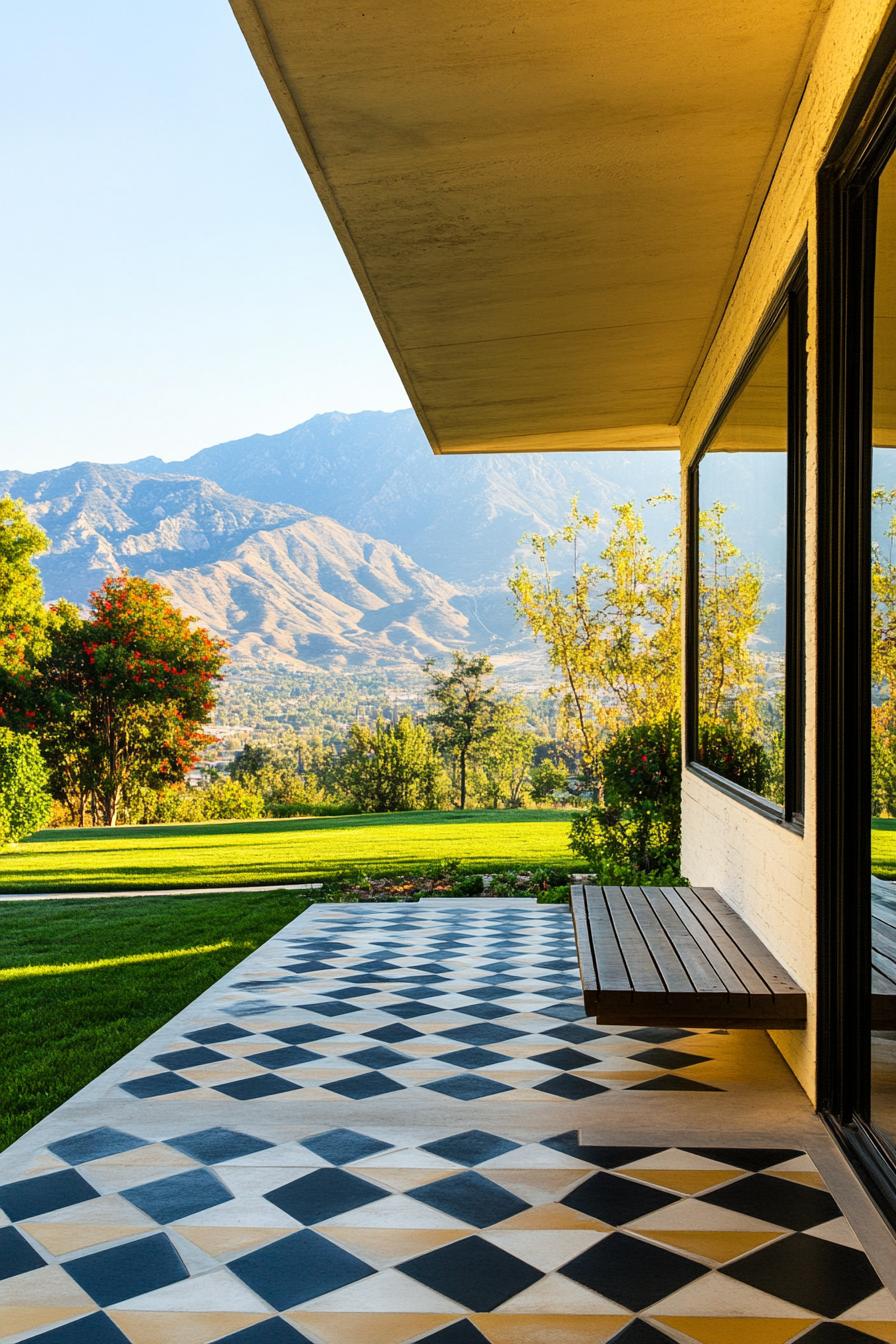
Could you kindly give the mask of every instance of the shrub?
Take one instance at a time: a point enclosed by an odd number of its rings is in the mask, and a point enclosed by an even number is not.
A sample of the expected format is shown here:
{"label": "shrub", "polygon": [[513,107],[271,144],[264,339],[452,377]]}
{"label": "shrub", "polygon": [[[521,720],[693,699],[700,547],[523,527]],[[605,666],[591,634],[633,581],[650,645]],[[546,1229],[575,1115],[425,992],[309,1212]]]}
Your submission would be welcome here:
{"label": "shrub", "polygon": [[681,817],[680,794],[680,721],[676,714],[657,721],[627,726],[616,732],[603,749],[600,761],[601,800],[572,821],[570,847],[584,858],[597,878],[606,882],[673,882],[679,879]]}
{"label": "shrub", "polygon": [[9,728],[0,728],[0,845],[8,845],[44,827],[50,819],[52,804],[45,763],[36,742],[26,735],[14,733]]}
{"label": "shrub", "polygon": [[772,756],[763,742],[730,720],[704,720],[700,722],[697,762],[722,775],[728,780],[759,795],[768,795],[771,783],[774,764]]}

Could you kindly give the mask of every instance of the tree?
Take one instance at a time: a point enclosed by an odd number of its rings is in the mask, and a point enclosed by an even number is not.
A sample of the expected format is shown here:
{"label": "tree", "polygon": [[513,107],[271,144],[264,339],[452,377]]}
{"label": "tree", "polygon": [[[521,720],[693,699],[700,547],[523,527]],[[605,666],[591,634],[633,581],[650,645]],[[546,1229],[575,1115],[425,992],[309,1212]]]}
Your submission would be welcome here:
{"label": "tree", "polygon": [[16,674],[24,670],[29,660],[45,650],[44,628],[46,621],[41,577],[32,557],[48,549],[49,541],[43,530],[29,519],[23,502],[6,495],[0,498],[0,671]]}
{"label": "tree", "polygon": [[566,767],[546,757],[535,765],[530,772],[530,791],[533,802],[544,803],[552,801],[560,791],[567,788],[569,773]]}
{"label": "tree", "polygon": [[455,650],[449,669],[440,671],[431,659],[423,665],[429,677],[428,698],[431,705],[426,721],[433,729],[436,742],[457,767],[458,807],[463,811],[467,800],[467,772],[471,754],[483,744],[494,728],[496,686],[487,680],[494,671],[490,658],[483,654],[468,655]]}
{"label": "tree", "polygon": [[[551,666],[562,674],[562,682],[548,692],[560,696],[560,731],[575,742],[588,789],[597,788],[601,740],[623,723],[660,718],[676,710],[680,693],[678,544],[658,552],[648,540],[643,521],[632,502],[614,506],[615,520],[607,542],[595,563],[582,559],[582,552],[600,527],[598,513],[582,514],[574,499],[565,525],[553,533],[528,538],[534,565],[519,564],[509,582],[518,615],[525,621],[534,637],[545,645]],[[571,570],[566,586],[557,583],[554,566],[560,554],[569,558]]]}
{"label": "tree", "polygon": [[31,738],[2,727],[0,731],[0,847],[13,843],[46,825],[50,817],[51,803],[46,769],[36,742]]}
{"label": "tree", "polygon": [[524,726],[523,709],[518,699],[495,702],[490,731],[475,752],[473,776],[477,798],[485,802],[488,807],[496,809],[502,806],[514,808],[521,807],[528,794],[530,775],[536,739]]}
{"label": "tree", "polygon": [[34,731],[46,750],[56,796],[83,815],[88,800],[95,820],[114,826],[125,790],[130,786],[158,787],[181,780],[198,758],[199,749],[210,740],[203,731],[215,705],[215,688],[225,660],[224,646],[171,604],[168,592],[159,585],[125,573],[110,578],[91,596],[88,615],[83,619],[70,604],[59,604],[48,621],[48,651],[15,683],[9,717],[10,727]]}
{"label": "tree", "polygon": [[443,767],[426,727],[403,715],[395,725],[380,719],[372,726],[354,724],[349,731],[346,747],[339,759],[336,774],[339,789],[349,803],[361,812],[388,812],[438,808],[444,800],[446,790]]}

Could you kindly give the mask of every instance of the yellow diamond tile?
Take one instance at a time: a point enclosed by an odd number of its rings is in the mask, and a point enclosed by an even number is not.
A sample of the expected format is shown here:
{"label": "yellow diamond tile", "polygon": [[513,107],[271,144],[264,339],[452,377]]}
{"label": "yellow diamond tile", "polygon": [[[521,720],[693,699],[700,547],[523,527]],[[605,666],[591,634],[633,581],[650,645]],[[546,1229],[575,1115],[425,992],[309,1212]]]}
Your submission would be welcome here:
{"label": "yellow diamond tile", "polygon": [[412,1258],[470,1235],[466,1230],[438,1229],[348,1228],[319,1226],[316,1231],[378,1268]]}
{"label": "yellow diamond tile", "polygon": [[372,1180],[398,1193],[422,1186],[444,1178],[449,1173],[444,1170],[433,1170],[417,1168],[400,1168],[392,1169],[357,1167],[344,1168],[368,1180]]}
{"label": "yellow diamond tile", "polygon": [[680,1230],[672,1231],[654,1231],[638,1228],[639,1235],[698,1256],[723,1263],[733,1259],[778,1238],[781,1232],[693,1231]]}
{"label": "yellow diamond tile", "polygon": [[524,1315],[502,1316],[491,1314],[471,1316],[472,1322],[491,1344],[605,1344],[633,1318],[629,1316]]}
{"label": "yellow diamond tile", "polygon": [[651,1184],[676,1191],[683,1194],[698,1194],[740,1174],[736,1169],[703,1170],[673,1169],[653,1170],[641,1168],[619,1168],[617,1174],[630,1176]]}
{"label": "yellow diamond tile", "polygon": [[460,1319],[459,1315],[407,1313],[376,1313],[306,1312],[295,1310],[283,1313],[286,1319],[302,1333],[321,1344],[407,1344],[454,1323]]}
{"label": "yellow diamond tile", "polygon": [[[44,1327],[64,1322],[89,1313],[83,1306],[77,1307],[30,1305],[3,1306],[0,1312],[0,1339],[7,1339]],[[89,1311],[96,1310],[91,1304]]]}
{"label": "yellow diamond tile", "polygon": [[823,1179],[818,1171],[784,1171],[776,1170],[768,1174],[788,1180],[795,1183],[823,1190],[827,1188]]}
{"label": "yellow diamond tile", "polygon": [[[101,1245],[108,1242],[118,1241],[134,1235],[138,1229],[133,1225],[126,1224],[56,1223],[26,1223],[19,1226],[33,1237],[53,1255],[59,1256],[88,1247]],[[152,1226],[149,1219],[144,1219],[141,1226]]]}
{"label": "yellow diamond tile", "polygon": [[214,1256],[222,1256],[259,1247],[288,1234],[289,1227],[252,1227],[196,1226],[174,1225],[172,1229],[208,1254]]}
{"label": "yellow diamond tile", "polygon": [[704,1317],[672,1316],[659,1315],[652,1318],[677,1330],[700,1344],[787,1344],[805,1331],[809,1325],[816,1323],[818,1318],[807,1318],[800,1320],[763,1317],[728,1317],[720,1316]]}
{"label": "yellow diamond tile", "polygon": [[227,1312],[128,1311],[111,1309],[107,1313],[132,1344],[206,1344],[270,1318],[270,1315]]}
{"label": "yellow diamond tile", "polygon": [[495,1226],[501,1229],[563,1230],[567,1229],[599,1231],[612,1231],[609,1225],[560,1203],[548,1203],[529,1208]]}

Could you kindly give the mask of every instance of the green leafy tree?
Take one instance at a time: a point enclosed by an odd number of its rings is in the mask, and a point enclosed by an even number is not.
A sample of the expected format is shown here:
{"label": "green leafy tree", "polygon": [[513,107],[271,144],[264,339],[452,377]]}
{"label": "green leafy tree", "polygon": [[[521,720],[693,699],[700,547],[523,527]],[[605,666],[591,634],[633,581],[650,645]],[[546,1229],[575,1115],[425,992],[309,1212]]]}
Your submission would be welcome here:
{"label": "green leafy tree", "polygon": [[10,727],[33,730],[45,748],[53,776],[54,793],[71,807],[83,807],[87,797],[94,819],[115,826],[126,789],[133,784],[157,788],[183,778],[209,739],[203,730],[210,718],[225,658],[224,646],[171,604],[167,590],[144,579],[124,573],[107,579],[91,597],[86,619],[68,605],[57,608],[48,626],[48,650],[15,685],[9,712]]}
{"label": "green leafy tree", "polygon": [[546,757],[535,765],[530,772],[530,793],[534,803],[546,803],[552,801],[567,788],[570,773],[566,767]]}
{"label": "green leafy tree", "polygon": [[536,742],[535,735],[526,729],[523,708],[518,700],[496,701],[491,722],[491,730],[475,753],[473,769],[473,783],[477,799],[490,808],[508,807],[515,808],[523,806],[529,795],[530,775]]}
{"label": "green leafy tree", "polygon": [[446,799],[446,783],[443,765],[425,726],[404,715],[394,725],[379,718],[373,726],[355,724],[350,728],[346,746],[338,761],[336,773],[340,794],[360,812],[388,812],[439,808]]}
{"label": "green leafy tree", "polygon": [[872,508],[883,519],[875,529],[877,534],[872,545],[871,570],[872,609],[871,613],[872,747],[872,806],[875,815],[896,815],[896,686],[896,509],[896,491],[878,488],[872,493]]}
{"label": "green leafy tree", "polygon": [[424,666],[429,679],[427,694],[430,708],[427,717],[438,746],[456,769],[458,807],[463,810],[467,804],[468,770],[472,757],[494,730],[497,687],[490,679],[494,669],[490,658],[483,654],[468,655],[455,650],[450,666],[443,671],[430,659]]}
{"label": "green leafy tree", "polygon": [[0,498],[0,672],[14,675],[23,671],[30,661],[44,652],[46,615],[41,578],[32,558],[47,549],[49,542],[43,530],[29,519],[23,502],[6,495]]}
{"label": "green leafy tree", "polygon": [[32,737],[14,732],[4,726],[0,731],[0,847],[13,843],[46,825],[50,816],[52,800],[50,795],[46,768],[37,744]]}
{"label": "green leafy tree", "polygon": [[[565,525],[553,533],[528,538],[533,562],[517,566],[509,584],[517,613],[537,640],[545,645],[550,664],[563,678],[549,693],[560,697],[560,732],[575,743],[588,789],[597,788],[601,742],[607,734],[624,723],[660,718],[676,710],[680,693],[678,543],[660,552],[648,541],[643,520],[632,503],[614,506],[615,519],[607,542],[595,563],[581,558],[599,529],[599,515],[581,513],[574,499]],[[567,582],[558,584],[556,565],[561,559],[570,563]]]}

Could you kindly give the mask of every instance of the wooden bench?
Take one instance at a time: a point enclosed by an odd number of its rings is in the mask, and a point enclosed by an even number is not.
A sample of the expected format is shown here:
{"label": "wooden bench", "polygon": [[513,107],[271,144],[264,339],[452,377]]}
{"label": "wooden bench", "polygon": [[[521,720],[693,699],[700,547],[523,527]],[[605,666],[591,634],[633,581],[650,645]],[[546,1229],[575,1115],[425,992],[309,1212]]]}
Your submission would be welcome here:
{"label": "wooden bench", "polygon": [[891,884],[872,878],[872,922],[871,1015],[872,1027],[878,1030],[896,1030],[896,898],[896,894]]}
{"label": "wooden bench", "polygon": [[[799,1028],[806,1023],[806,995],[754,933],[715,891],[710,888],[587,886],[572,886],[571,901],[586,1010],[600,1022],[615,1025],[756,1028]],[[896,976],[896,928],[894,924],[893,971]]]}

